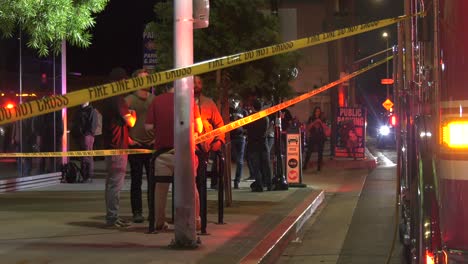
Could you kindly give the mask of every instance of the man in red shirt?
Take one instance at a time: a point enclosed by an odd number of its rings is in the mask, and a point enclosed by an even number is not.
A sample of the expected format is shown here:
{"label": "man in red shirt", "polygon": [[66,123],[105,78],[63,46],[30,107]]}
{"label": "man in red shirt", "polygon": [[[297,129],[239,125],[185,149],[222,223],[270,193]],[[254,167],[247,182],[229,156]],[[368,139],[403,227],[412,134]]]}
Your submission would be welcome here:
{"label": "man in red shirt", "polygon": [[[174,87],[167,92],[155,97],[148,109],[146,118],[145,127],[148,130],[154,129],[154,149],[163,152],[155,159],[154,174],[155,177],[162,176],[174,176],[175,153],[174,148]],[[163,230],[167,228],[165,212],[169,183],[156,183],[155,194],[156,192],[155,203],[155,210],[156,230]],[[195,190],[196,206],[195,210],[197,225],[197,230],[200,226],[199,213],[199,203],[198,192]],[[201,123],[199,119],[199,113],[194,109],[195,130],[201,130]],[[194,166],[196,167],[198,162],[195,159]]]}
{"label": "man in red shirt", "polygon": [[[202,134],[223,126],[225,125],[216,105],[213,100],[207,97],[202,94],[203,84],[202,78],[198,76],[194,76],[194,97],[196,106],[199,110],[201,118],[203,125],[203,130]],[[204,152],[202,156],[211,158],[216,165],[216,157],[215,152],[220,151],[222,146],[225,142],[225,134],[221,134],[210,140],[208,140],[197,145],[202,152]],[[212,174],[211,181],[211,188],[216,189],[217,187],[218,175]],[[202,174],[202,171],[199,171],[198,174]]]}

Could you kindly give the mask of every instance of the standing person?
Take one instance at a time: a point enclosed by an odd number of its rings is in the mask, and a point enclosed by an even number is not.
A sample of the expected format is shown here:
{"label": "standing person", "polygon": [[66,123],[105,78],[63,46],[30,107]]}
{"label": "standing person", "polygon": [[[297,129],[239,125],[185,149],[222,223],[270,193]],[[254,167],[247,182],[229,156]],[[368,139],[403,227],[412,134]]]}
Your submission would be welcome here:
{"label": "standing person", "polygon": [[[102,115],[100,111],[96,108],[95,109],[97,116],[97,125],[95,133],[95,138],[94,145],[93,149],[102,149],[103,140],[102,137]],[[95,156],[94,159],[97,160],[100,158],[105,159],[101,156],[102,157]]]}
{"label": "standing person", "polygon": [[[203,134],[217,128],[224,126],[224,123],[215,103],[209,98],[203,95],[202,96],[203,82],[200,76],[194,76],[194,95],[195,103],[199,110],[200,115],[203,123]],[[225,142],[225,138],[224,134],[220,134],[211,140],[200,143],[201,152],[202,151],[209,155],[215,156],[213,152],[220,151],[222,146]],[[217,183],[217,179],[211,178],[211,187],[216,189]],[[215,165],[217,160],[214,160]]]}
{"label": "standing person", "polygon": [[317,165],[317,171],[321,171],[321,164],[322,166],[324,144],[326,140],[325,130],[329,129],[322,118],[322,112],[320,107],[315,107],[312,116],[309,118],[306,130],[307,132],[308,140],[306,156],[304,162],[303,169],[307,169],[307,166],[313,151],[316,150],[318,154]]}
{"label": "standing person", "polygon": [[[271,190],[271,170],[269,153],[266,138],[266,134],[269,124],[269,120],[267,116],[252,123],[246,125],[248,143],[247,148],[248,158],[251,164],[252,171],[255,181],[251,185],[252,192],[263,192],[263,187],[266,186],[267,190]],[[262,104],[260,100],[256,99],[253,103],[253,114],[261,110],[262,108]]]}
{"label": "standing person", "polygon": [[273,160],[272,155],[271,155],[275,139],[275,122],[274,120],[275,116],[273,115],[269,115],[268,118],[269,118],[269,122],[268,127],[266,133],[266,137],[267,147],[270,159],[270,161]]}
{"label": "standing person", "polygon": [[[141,89],[131,94],[124,98],[130,109],[136,110],[137,120],[135,126],[129,130],[130,136],[130,148],[153,149],[154,139],[154,134],[153,130],[145,130],[145,122],[147,114],[147,111],[154,97],[147,89]],[[130,195],[133,218],[133,222],[138,223],[142,223],[144,220],[142,206],[142,193],[141,189],[143,174],[143,168],[145,169],[147,182],[149,182],[150,163],[152,154],[140,154],[136,155],[130,155],[128,159],[130,164],[131,176],[131,184]],[[149,74],[144,70],[138,70],[133,75],[133,77],[144,77]]]}
{"label": "standing person", "polygon": [[[96,132],[98,121],[97,113],[93,106],[88,102],[82,104],[78,114],[78,119],[74,119],[77,121],[79,120],[81,124],[80,150],[93,150],[94,142],[94,136]],[[81,174],[83,177],[83,181],[91,181],[94,175],[94,161],[92,156],[81,157]]]}
{"label": "standing person", "polygon": [[[105,99],[104,108],[102,113],[103,117],[103,127],[104,149],[127,149],[129,140],[128,128],[134,126],[136,121],[136,115],[135,111],[129,109],[122,95],[118,95],[107,99]],[[120,192],[124,182],[126,172],[127,160],[127,154],[107,156],[106,161],[107,172],[105,193],[106,207],[106,224],[111,227],[126,227],[130,224],[119,217],[119,212]],[[121,68],[116,68],[111,72],[110,77],[112,81],[118,81],[126,78],[126,72]]]}
{"label": "standing person", "polygon": [[[154,149],[160,153],[155,160],[154,169],[154,177],[163,176],[174,176],[175,155],[174,144],[174,88],[170,88],[169,91],[158,96],[153,99],[147,111],[145,126],[146,130],[154,130]],[[167,201],[167,195],[169,188],[169,183],[156,183],[155,194],[155,213],[156,231],[167,229],[168,225],[165,220],[166,220],[165,210]],[[198,192],[195,187],[196,204],[195,213],[197,230],[200,227],[199,204]],[[199,119],[198,111],[194,110],[194,119]],[[194,126],[196,127],[200,126],[197,132],[201,131],[201,124]],[[194,161],[194,170],[197,165],[197,160]]]}
{"label": "standing person", "polygon": [[[97,114],[97,127],[95,133],[95,137],[93,149],[98,150],[99,150],[103,149],[103,145],[102,126],[102,115],[98,108],[95,108],[95,110]],[[105,157],[103,156],[94,156],[94,159],[95,161],[100,160],[105,160]]]}
{"label": "standing person", "polygon": [[[36,146],[38,152],[48,152],[61,151],[62,136],[64,131],[63,128],[63,124],[62,115],[61,111],[56,111],[38,116],[32,119],[33,125],[33,129],[36,135]],[[61,158],[49,157],[39,157],[39,174],[48,173],[52,172],[59,171],[61,167]]]}
{"label": "standing person", "polygon": [[286,133],[291,126],[293,121],[293,117],[289,109],[285,108],[286,109],[280,110],[281,126],[281,131],[285,133]]}
{"label": "standing person", "polygon": [[[26,153],[34,151],[32,146],[35,144],[35,135],[33,129],[32,122],[32,118],[29,118],[17,121],[13,124],[12,133],[12,137],[11,142],[14,147],[16,152],[20,153]],[[32,169],[32,158],[28,157],[21,158],[17,158],[18,177],[26,176],[30,176]]]}
{"label": "standing person", "polygon": [[[94,138],[96,131],[98,123],[97,116],[97,112],[89,102],[85,102],[87,103],[82,104],[80,108],[73,119],[73,126],[72,131],[77,131],[75,133],[80,146],[80,150],[93,150]],[[81,169],[81,173],[84,181],[90,181],[93,177],[94,169],[94,165],[93,156],[83,156],[80,161]]]}
{"label": "standing person", "polygon": [[[244,156],[245,142],[245,133],[243,127],[238,128],[230,132],[231,146],[231,154],[234,159],[236,163],[236,169],[234,183],[234,189],[239,189],[239,183],[241,178],[243,166]],[[230,122],[235,121],[243,118],[247,116],[247,111],[240,106],[240,101],[236,99],[232,99],[230,106]]]}

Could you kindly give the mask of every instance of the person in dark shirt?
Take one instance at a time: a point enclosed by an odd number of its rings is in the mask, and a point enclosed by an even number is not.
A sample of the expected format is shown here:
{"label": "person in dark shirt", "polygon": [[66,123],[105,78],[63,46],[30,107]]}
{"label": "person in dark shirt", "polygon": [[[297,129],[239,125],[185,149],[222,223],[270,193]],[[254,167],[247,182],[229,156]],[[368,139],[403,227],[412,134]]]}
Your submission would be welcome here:
{"label": "person in dark shirt", "polygon": [[[238,128],[230,132],[231,146],[231,154],[236,163],[236,169],[234,183],[234,188],[237,189],[239,188],[239,183],[241,178],[243,165],[245,144],[245,132],[243,126]],[[247,116],[247,111],[240,106],[240,102],[236,99],[232,99],[230,106],[230,122],[235,121],[243,118]]]}
{"label": "person in dark shirt", "polygon": [[[269,120],[267,116],[252,123],[246,125],[248,143],[247,144],[247,154],[255,181],[251,185],[252,192],[262,192],[265,184],[267,190],[271,190],[271,169],[268,148],[266,140],[266,134],[269,124]],[[257,98],[253,103],[254,110],[253,114],[261,110],[263,104]]]}
{"label": "person in dark shirt", "polygon": [[[103,112],[103,127],[104,149],[128,149],[129,143],[129,127],[133,127],[136,121],[136,115],[135,111],[129,109],[127,104],[122,95],[118,95],[105,100]],[[121,155],[107,156],[106,159],[107,172],[105,193],[106,207],[106,225],[120,228],[129,226],[129,223],[119,218],[119,212],[120,192],[124,183],[126,171],[128,156],[125,154]],[[127,75],[123,69],[118,68],[111,71],[111,80],[116,81],[124,79]]]}
{"label": "person in dark shirt", "polygon": [[[35,143],[35,134],[33,128],[33,118],[28,118],[17,121],[13,124],[12,133],[12,139],[11,143],[15,148],[16,152],[23,152],[27,153],[29,152],[33,152],[33,146]],[[32,171],[32,158],[28,157],[21,158],[17,158],[18,177],[26,176],[30,176]]]}
{"label": "person in dark shirt", "polygon": [[309,118],[306,131],[307,131],[307,148],[306,155],[303,166],[304,170],[308,168],[308,164],[311,157],[312,151],[317,151],[318,158],[317,159],[317,171],[320,171],[322,163],[323,157],[323,153],[324,145],[326,140],[325,131],[328,127],[323,119],[322,112],[320,107],[315,107],[312,114]]}
{"label": "person in dark shirt", "polygon": [[[76,138],[79,142],[80,150],[93,150],[94,140],[98,120],[97,119],[97,113],[93,106],[89,102],[85,102],[80,108],[75,115],[73,119],[74,124],[71,125],[78,127],[74,129],[80,131]],[[81,172],[84,183],[92,180],[94,173],[94,161],[92,156],[85,156],[80,159]]]}
{"label": "person in dark shirt", "polygon": [[[46,152],[61,151],[62,141],[63,131],[64,133],[63,127],[62,114],[60,110],[53,112],[38,116],[33,118],[33,130],[36,135],[36,150],[40,152]],[[39,157],[39,174],[48,173],[52,172],[59,171],[61,166],[61,158],[49,157]]]}
{"label": "person in dark shirt", "polygon": [[281,129],[283,132],[287,132],[290,127],[291,127],[293,119],[293,117],[290,111],[286,108],[280,111],[281,123]]}

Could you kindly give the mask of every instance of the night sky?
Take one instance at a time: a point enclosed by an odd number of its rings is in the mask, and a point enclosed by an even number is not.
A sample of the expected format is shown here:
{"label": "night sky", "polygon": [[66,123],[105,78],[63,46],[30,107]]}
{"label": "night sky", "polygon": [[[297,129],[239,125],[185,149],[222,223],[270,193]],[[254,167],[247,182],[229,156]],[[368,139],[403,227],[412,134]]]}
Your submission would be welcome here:
{"label": "night sky", "polygon": [[[386,110],[380,105],[386,98],[386,87],[380,84],[381,79],[386,77],[386,64],[380,66],[356,77],[356,101],[367,107],[368,113],[368,120],[371,124],[380,116],[378,115]],[[357,17],[363,22],[374,21],[386,18],[396,17],[404,14],[404,1],[384,0],[358,0],[356,8]],[[397,26],[394,24],[388,27],[361,34],[357,36],[359,54],[357,59],[373,54],[386,48],[386,40],[381,36],[385,30],[389,35],[389,47],[393,45],[397,44]],[[389,62],[390,78],[392,73],[392,61]],[[382,59],[386,56],[382,55],[375,59],[375,62]],[[362,66],[368,65],[364,63]]]}
{"label": "night sky", "polygon": [[145,24],[151,21],[154,16],[153,5],[159,1],[153,0],[149,0],[132,2],[121,0],[112,0],[108,4],[105,10],[97,16],[96,25],[92,31],[93,35],[92,45],[86,49],[75,48],[70,46],[68,49],[68,65],[70,71],[79,72],[85,74],[100,75],[109,73],[113,67],[123,67],[130,73],[134,70],[142,66],[142,34]]}

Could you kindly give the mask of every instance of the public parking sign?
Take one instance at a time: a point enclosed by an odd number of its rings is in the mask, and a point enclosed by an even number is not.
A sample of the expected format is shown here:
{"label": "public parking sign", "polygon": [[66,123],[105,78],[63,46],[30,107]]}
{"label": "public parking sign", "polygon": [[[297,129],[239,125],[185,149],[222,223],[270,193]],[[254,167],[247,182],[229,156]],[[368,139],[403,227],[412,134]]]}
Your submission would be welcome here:
{"label": "public parking sign", "polygon": [[382,105],[386,110],[390,110],[393,106],[394,105],[392,101],[388,99],[386,99],[382,104]]}

